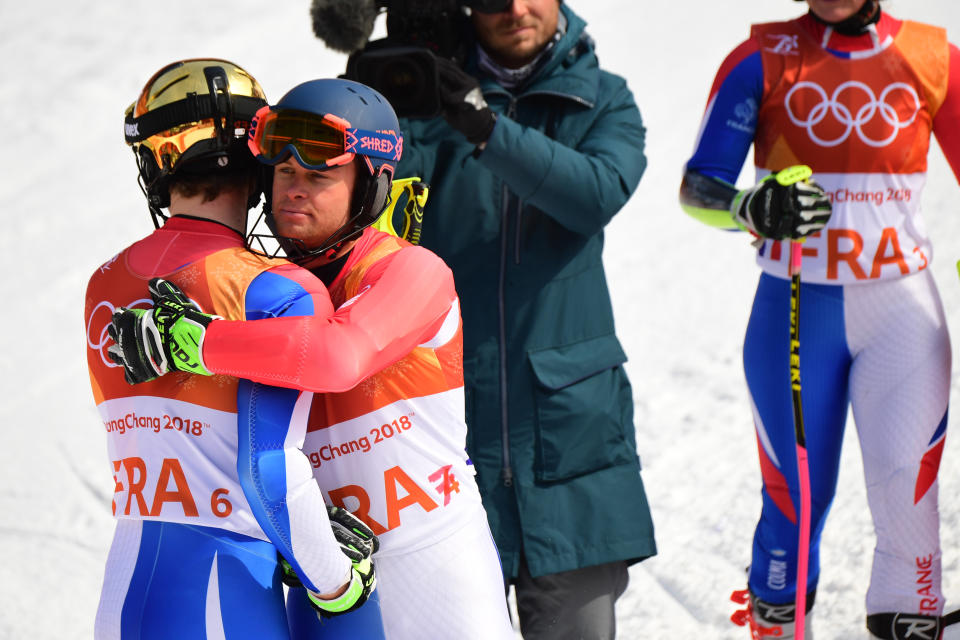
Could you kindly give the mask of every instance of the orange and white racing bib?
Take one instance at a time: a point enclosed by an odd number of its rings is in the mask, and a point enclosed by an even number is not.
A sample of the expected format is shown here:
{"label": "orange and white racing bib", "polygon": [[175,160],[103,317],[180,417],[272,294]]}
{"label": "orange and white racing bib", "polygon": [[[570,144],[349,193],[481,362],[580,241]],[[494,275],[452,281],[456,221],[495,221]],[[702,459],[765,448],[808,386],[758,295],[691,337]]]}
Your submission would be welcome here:
{"label": "orange and white racing bib", "polygon": [[[873,55],[840,58],[827,51],[794,21],[753,26],[753,37],[762,44],[790,42],[790,46],[762,46],[764,92],[755,140],[755,159],[759,177],[798,163],[812,166],[815,180],[825,188],[834,209],[826,229],[806,240],[803,246],[803,279],[808,282],[844,284],[901,277],[925,269],[932,257],[931,245],[920,214],[920,196],[926,180],[927,155],[933,118],[946,96],[949,49],[943,29],[906,21],[895,36]],[[779,242],[767,240],[759,251],[758,262],[766,272],[786,278],[789,257]]]}

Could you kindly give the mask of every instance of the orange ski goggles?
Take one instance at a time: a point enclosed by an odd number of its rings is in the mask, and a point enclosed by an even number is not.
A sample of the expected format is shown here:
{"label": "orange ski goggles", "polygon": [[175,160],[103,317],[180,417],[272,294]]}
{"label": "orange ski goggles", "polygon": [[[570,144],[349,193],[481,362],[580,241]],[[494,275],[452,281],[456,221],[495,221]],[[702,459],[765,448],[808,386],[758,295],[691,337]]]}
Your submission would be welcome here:
{"label": "orange ski goggles", "polygon": [[350,127],[349,121],[331,114],[318,115],[313,113],[290,109],[275,109],[266,105],[256,113],[251,126],[248,141],[249,149],[258,160],[269,165],[276,165],[291,155],[306,169],[321,171],[349,163],[357,155],[368,156],[396,162],[401,158],[403,137],[394,131],[373,131]]}

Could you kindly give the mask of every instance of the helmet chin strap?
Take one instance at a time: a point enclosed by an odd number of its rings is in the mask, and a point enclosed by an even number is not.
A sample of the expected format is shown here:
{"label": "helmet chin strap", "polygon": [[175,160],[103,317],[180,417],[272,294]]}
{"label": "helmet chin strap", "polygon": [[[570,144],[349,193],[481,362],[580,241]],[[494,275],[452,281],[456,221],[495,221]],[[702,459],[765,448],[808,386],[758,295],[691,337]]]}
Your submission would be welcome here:
{"label": "helmet chin strap", "polygon": [[836,22],[831,23],[824,20],[818,16],[811,10],[809,13],[812,18],[822,24],[832,27],[835,32],[843,35],[852,36],[862,35],[867,32],[869,25],[874,24],[879,20],[881,13],[880,4],[880,0],[866,0],[858,11],[846,19]]}
{"label": "helmet chin strap", "polygon": [[304,243],[296,239],[282,238],[288,242],[287,257],[293,262],[301,266],[305,266],[321,256],[329,261],[334,259],[347,242],[356,239],[367,226],[358,227],[357,221],[361,214],[357,214],[350,219],[322,242],[319,247],[311,249],[302,248]]}
{"label": "helmet chin strap", "polygon": [[[272,198],[267,197],[260,215],[255,222],[247,238],[249,247],[255,251],[253,242],[262,242],[263,234],[253,233],[262,218],[270,232],[269,236],[279,244],[278,250],[271,254],[262,252],[270,257],[276,257],[282,248],[288,260],[305,267],[322,257],[329,261],[334,259],[347,243],[359,237],[367,227],[374,223],[386,203],[380,201],[382,195],[389,197],[389,174],[385,179],[380,176],[364,180],[364,192],[355,205],[350,205],[358,207],[347,221],[314,248],[307,248],[301,240],[279,235],[272,214]],[[271,189],[267,183],[264,189],[264,193],[270,193]],[[270,175],[266,182],[273,181]],[[379,190],[384,187],[383,195]]]}
{"label": "helmet chin strap", "polygon": [[163,202],[163,198],[159,192],[159,183],[169,177],[169,170],[165,167],[155,176],[148,182],[141,164],[141,159],[134,150],[134,154],[138,165],[138,185],[145,197],[152,220],[156,229],[160,229],[168,218],[162,211]]}

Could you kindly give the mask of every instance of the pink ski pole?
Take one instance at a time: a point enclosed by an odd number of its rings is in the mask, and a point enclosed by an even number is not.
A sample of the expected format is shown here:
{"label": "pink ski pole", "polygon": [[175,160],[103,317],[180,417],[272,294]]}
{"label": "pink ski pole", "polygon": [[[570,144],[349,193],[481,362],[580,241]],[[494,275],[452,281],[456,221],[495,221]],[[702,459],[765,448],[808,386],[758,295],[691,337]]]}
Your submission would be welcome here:
{"label": "pink ski pole", "polygon": [[805,621],[811,511],[811,498],[810,481],[801,398],[799,321],[800,275],[802,256],[801,244],[795,241],[790,246],[791,305],[790,314],[790,375],[796,446],[796,453],[800,490],[799,530],[795,603],[795,638],[801,640],[805,639]]}

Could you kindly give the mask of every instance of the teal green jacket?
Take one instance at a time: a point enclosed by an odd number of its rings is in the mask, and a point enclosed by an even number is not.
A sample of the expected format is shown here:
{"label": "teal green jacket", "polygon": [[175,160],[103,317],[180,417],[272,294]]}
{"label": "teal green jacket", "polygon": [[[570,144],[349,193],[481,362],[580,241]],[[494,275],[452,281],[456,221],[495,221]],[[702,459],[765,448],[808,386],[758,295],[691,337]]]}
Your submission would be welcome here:
{"label": "teal green jacket", "polygon": [[639,110],[623,79],[601,70],[583,21],[562,4],[569,26],[551,59],[515,94],[484,77],[480,88],[499,119],[482,153],[442,119],[401,121],[405,145],[397,176],[420,176],[432,186],[425,210],[421,243],[441,256],[453,270],[462,308],[468,445],[506,578],[516,577],[522,552],[534,577],[619,560],[636,561],[657,553],[636,450],[632,390],[623,368],[626,357],[614,331],[613,313],[602,261],[603,229],[636,189],[645,167],[643,127]]}

